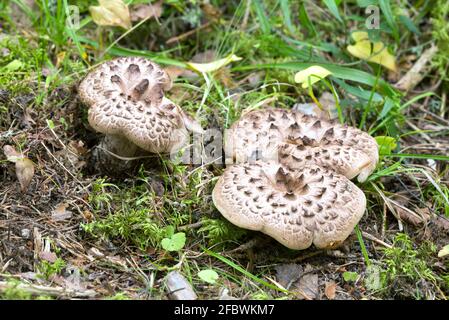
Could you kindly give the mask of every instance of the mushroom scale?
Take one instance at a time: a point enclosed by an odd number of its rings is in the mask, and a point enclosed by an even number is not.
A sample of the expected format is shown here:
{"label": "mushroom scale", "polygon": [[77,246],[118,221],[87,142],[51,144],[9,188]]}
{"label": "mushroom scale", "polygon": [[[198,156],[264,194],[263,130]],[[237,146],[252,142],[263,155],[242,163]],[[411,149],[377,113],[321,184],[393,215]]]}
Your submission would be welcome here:
{"label": "mushroom scale", "polygon": [[97,131],[109,135],[116,135],[123,136],[143,149],[155,153],[163,153],[170,152],[175,146],[183,144],[188,135],[185,123],[186,116],[178,106],[164,96],[164,91],[170,88],[171,82],[167,74],[156,64],[146,59],[138,57],[122,57],[102,63],[93,71],[89,73],[81,83],[79,89],[80,96],[84,103],[90,106],[88,113],[88,119],[91,126]]}
{"label": "mushroom scale", "polygon": [[313,164],[332,169],[350,179],[358,176],[358,182],[364,182],[378,164],[378,146],[375,140],[368,134],[356,128],[340,124],[334,121],[328,121],[294,111],[279,109],[263,109],[249,112],[243,116],[226,132],[225,143],[225,152],[227,157],[231,156],[238,164],[259,159],[268,159],[275,160],[292,169],[299,169],[308,164]]}
{"label": "mushroom scale", "polygon": [[366,207],[366,199],[364,193],[350,181],[346,177],[315,165],[306,165],[300,170],[291,170],[273,161],[257,161],[251,164],[237,164],[227,167],[215,186],[212,196],[215,205],[222,215],[232,223],[243,228],[262,232],[272,237],[287,247],[293,249],[306,249],[313,244],[318,248],[327,248],[336,246],[345,240],[362,217]]}

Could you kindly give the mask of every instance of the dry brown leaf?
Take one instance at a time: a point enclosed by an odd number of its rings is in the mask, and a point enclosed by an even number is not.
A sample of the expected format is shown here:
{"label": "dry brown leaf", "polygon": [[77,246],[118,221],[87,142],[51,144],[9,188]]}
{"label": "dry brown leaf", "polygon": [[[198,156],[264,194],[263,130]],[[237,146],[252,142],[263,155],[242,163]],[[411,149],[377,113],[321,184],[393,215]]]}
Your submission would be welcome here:
{"label": "dry brown leaf", "polygon": [[23,159],[23,155],[19,152],[13,147],[9,145],[5,145],[3,148],[3,151],[8,161],[15,163],[19,160],[22,159]]}
{"label": "dry brown leaf", "polygon": [[337,284],[333,281],[329,281],[331,282],[327,282],[325,288],[325,294],[327,298],[331,300],[335,299],[336,294],[336,290]]}
{"label": "dry brown leaf", "polygon": [[160,1],[153,4],[141,4],[133,5],[130,9],[131,22],[132,21],[138,21],[146,19],[154,18],[158,18],[162,15],[163,9],[162,7],[163,1]]}
{"label": "dry brown leaf", "polygon": [[56,261],[57,257],[55,253],[54,252],[42,251],[39,254],[39,258],[43,260],[45,260],[51,263],[54,263]]}
{"label": "dry brown leaf", "polygon": [[16,174],[21,187],[21,191],[24,192],[27,190],[30,183],[34,175],[34,163],[30,160],[27,158],[22,158],[17,161],[15,165],[16,169]]}
{"label": "dry brown leaf", "polygon": [[318,280],[318,275],[314,273],[305,273],[299,280],[295,286],[296,289],[298,289],[298,298],[301,299],[306,299],[308,300],[313,299],[317,299],[319,295]]}
{"label": "dry brown leaf", "polygon": [[53,221],[60,221],[64,220],[69,219],[72,217],[72,212],[68,210],[66,210],[69,205],[66,203],[61,203],[56,206],[55,210],[52,211],[52,213],[51,217]]}

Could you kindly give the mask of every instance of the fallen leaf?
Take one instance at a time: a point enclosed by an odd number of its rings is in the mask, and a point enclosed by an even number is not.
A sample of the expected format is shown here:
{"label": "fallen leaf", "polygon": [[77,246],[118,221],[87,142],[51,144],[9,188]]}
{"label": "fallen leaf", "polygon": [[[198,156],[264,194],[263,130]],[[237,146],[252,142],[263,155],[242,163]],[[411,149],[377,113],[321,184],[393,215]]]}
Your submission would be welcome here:
{"label": "fallen leaf", "polygon": [[53,252],[45,251],[41,251],[39,254],[39,258],[43,260],[47,261],[51,263],[54,263],[56,261],[57,257],[55,253]]}
{"label": "fallen leaf", "polygon": [[60,51],[62,52],[58,52],[56,59],[56,68],[59,68],[64,60],[66,56],[66,52],[64,51]]}
{"label": "fallen leaf", "polygon": [[292,264],[285,264],[279,265],[275,267],[276,273],[276,279],[279,284],[285,288],[290,288],[291,284],[297,281],[301,275],[303,271],[303,269],[300,265],[291,263]]}
{"label": "fallen leaf", "polygon": [[314,273],[305,273],[299,280],[296,286],[296,287],[299,291],[300,296],[301,296],[306,299],[317,299],[319,295],[318,280],[318,275]]}
{"label": "fallen leaf", "polygon": [[397,70],[396,64],[396,60],[394,56],[390,54],[385,46],[381,41],[373,42],[369,40],[368,33],[363,31],[358,31],[352,33],[351,37],[354,39],[355,43],[354,45],[348,45],[347,49],[350,54],[360,59],[379,64],[393,71]]}
{"label": "fallen leaf", "polygon": [[331,282],[327,282],[325,288],[325,294],[327,298],[331,300],[335,299],[336,291],[337,284],[333,281],[329,281]]}
{"label": "fallen leaf", "polygon": [[89,9],[93,20],[97,25],[104,26],[120,26],[126,29],[128,29],[132,27],[129,10],[127,5],[121,0],[99,0],[99,6],[90,6]]}
{"label": "fallen leaf", "polygon": [[444,257],[448,255],[449,255],[449,245],[447,245],[443,247],[438,253],[438,257]]}
{"label": "fallen leaf", "polygon": [[34,163],[30,160],[28,158],[24,158],[19,160],[18,160],[15,165],[17,178],[18,178],[21,187],[21,191],[24,192],[26,191],[34,175]]}
{"label": "fallen leaf", "polygon": [[206,73],[215,71],[233,62],[241,60],[242,58],[235,55],[235,54],[231,54],[226,57],[225,58],[210,62],[206,63],[204,63],[188,62],[187,65],[193,70],[202,73]]}
{"label": "fallen leaf", "polygon": [[22,159],[23,159],[24,156],[13,147],[9,145],[5,145],[3,148],[4,153],[8,161],[15,163],[19,160]]}
{"label": "fallen leaf", "polygon": [[131,21],[138,21],[146,19],[154,18],[158,18],[162,15],[163,9],[162,7],[163,1],[160,1],[153,4],[141,4],[133,5],[130,9],[130,13]]}
{"label": "fallen leaf", "polygon": [[61,203],[56,206],[55,210],[52,211],[52,213],[51,217],[53,221],[60,221],[64,220],[69,219],[72,217],[72,212],[65,209],[69,206],[67,203]]}
{"label": "fallen leaf", "polygon": [[312,85],[317,82],[323,79],[329,75],[333,73],[331,72],[325,68],[320,66],[312,66],[307,68],[296,73],[294,79],[296,83],[301,83],[303,88],[305,89],[309,87],[309,82],[311,86]]}

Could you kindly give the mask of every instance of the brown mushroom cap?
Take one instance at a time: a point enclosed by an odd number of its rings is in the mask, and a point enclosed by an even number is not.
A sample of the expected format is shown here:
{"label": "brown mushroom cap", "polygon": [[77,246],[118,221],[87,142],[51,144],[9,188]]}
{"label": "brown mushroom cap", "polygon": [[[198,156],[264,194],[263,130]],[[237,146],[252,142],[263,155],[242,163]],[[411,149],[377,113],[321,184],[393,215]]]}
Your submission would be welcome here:
{"label": "brown mushroom cap", "polygon": [[252,164],[237,164],[228,167],[218,181],[213,191],[213,202],[222,215],[232,223],[240,227],[252,230],[260,231],[272,237],[287,247],[293,249],[306,249],[313,244],[319,248],[328,248],[339,244],[347,238],[363,215],[366,207],[366,199],[364,193],[345,177],[323,168],[313,165],[308,165],[299,170],[290,170],[272,161],[265,162],[257,161]]}
{"label": "brown mushroom cap", "polygon": [[167,74],[156,64],[146,59],[138,57],[122,57],[103,63],[90,73],[86,77],[80,84],[79,93],[83,102],[90,106],[88,113],[89,124],[97,131],[106,134],[121,135],[145,150],[156,153],[170,152],[174,145],[181,144],[187,136],[186,122],[190,128],[192,120],[187,117],[180,108],[164,96],[164,90],[168,90],[171,86],[171,82]]}
{"label": "brown mushroom cap", "polygon": [[308,164],[313,164],[332,169],[350,179],[357,176],[360,182],[364,182],[375,168],[378,161],[378,146],[375,140],[368,134],[356,128],[340,124],[334,121],[327,121],[295,111],[280,109],[263,109],[249,112],[243,116],[227,131],[225,139],[225,151],[227,157],[231,156],[239,163],[262,157],[266,159],[276,159],[282,164],[293,169],[299,169]]}

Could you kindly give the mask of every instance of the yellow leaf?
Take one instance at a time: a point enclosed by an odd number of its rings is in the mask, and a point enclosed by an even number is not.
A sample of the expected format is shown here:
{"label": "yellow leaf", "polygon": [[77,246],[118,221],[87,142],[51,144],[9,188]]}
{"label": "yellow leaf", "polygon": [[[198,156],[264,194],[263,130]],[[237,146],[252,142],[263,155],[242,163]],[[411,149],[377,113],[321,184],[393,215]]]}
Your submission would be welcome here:
{"label": "yellow leaf", "polygon": [[389,53],[387,49],[384,44],[380,41],[376,42],[372,42],[369,40],[367,32],[355,32],[350,36],[355,40],[355,44],[347,47],[348,52],[352,55],[360,59],[369,61],[375,63],[379,64],[393,71],[397,70],[395,57]]}
{"label": "yellow leaf", "polygon": [[438,257],[444,257],[448,255],[449,255],[449,245],[447,245],[443,247],[438,253]]}
{"label": "yellow leaf", "polygon": [[242,58],[237,56],[233,54],[231,54],[225,58],[214,61],[207,63],[200,63],[188,62],[187,65],[193,70],[202,73],[212,72],[217,70],[223,67],[232,62],[241,60]]}
{"label": "yellow leaf", "polygon": [[132,27],[129,10],[127,5],[121,0],[99,0],[99,6],[93,6],[89,7],[92,18],[95,23],[101,26],[120,26],[126,29],[128,29]]}
{"label": "yellow leaf", "polygon": [[296,83],[300,83],[302,84],[302,88],[308,88],[310,82],[311,85],[317,82],[331,74],[333,73],[331,72],[325,68],[320,66],[312,66],[302,70],[295,74],[295,81]]}

